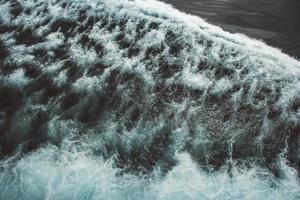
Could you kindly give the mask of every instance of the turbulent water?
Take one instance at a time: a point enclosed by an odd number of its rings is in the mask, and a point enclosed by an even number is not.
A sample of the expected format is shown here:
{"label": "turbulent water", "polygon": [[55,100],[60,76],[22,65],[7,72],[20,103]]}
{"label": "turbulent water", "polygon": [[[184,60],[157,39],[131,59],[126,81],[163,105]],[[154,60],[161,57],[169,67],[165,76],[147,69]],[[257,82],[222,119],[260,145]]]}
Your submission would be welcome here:
{"label": "turbulent water", "polygon": [[291,56],[294,56],[300,59],[300,37],[298,37],[300,30],[300,0],[160,0],[169,3],[181,10],[204,18],[211,23],[221,26],[224,30],[235,33],[243,33],[251,37],[260,39],[272,46],[278,47]]}
{"label": "turbulent water", "polygon": [[163,3],[153,0],[7,0],[0,0],[0,194],[0,199],[8,200],[21,199],[183,199],[300,199],[299,173],[300,167],[300,62],[263,43],[240,34],[231,34],[196,17],[182,13]]}

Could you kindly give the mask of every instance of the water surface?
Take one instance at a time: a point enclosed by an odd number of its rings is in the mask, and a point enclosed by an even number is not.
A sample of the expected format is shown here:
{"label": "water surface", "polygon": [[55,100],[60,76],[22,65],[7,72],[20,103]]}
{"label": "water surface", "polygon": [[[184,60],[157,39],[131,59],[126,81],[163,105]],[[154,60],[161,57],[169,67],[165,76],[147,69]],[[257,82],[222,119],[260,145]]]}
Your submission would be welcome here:
{"label": "water surface", "polygon": [[300,55],[300,0],[217,0],[163,0],[163,1],[171,4],[175,7],[185,12],[205,18],[209,22],[220,26],[225,30],[235,33],[236,32],[243,33],[251,37],[264,40],[269,45],[280,48],[284,52],[289,54],[299,59]]}
{"label": "water surface", "polygon": [[[161,2],[154,0],[17,0],[0,0],[0,200],[76,199],[97,200],[101,199],[130,200],[235,199],[271,200],[276,199],[300,199],[299,171],[300,167],[300,62],[263,43],[238,34],[231,34],[213,26],[196,17],[186,15]],[[254,29],[250,22],[256,17],[258,24],[262,11],[254,11],[235,7],[227,2],[203,4],[217,11],[199,10],[202,6],[198,3],[185,3],[199,12],[223,21],[225,28],[240,32],[247,30],[257,34],[257,38],[269,37],[269,41],[281,35],[278,31],[261,28]],[[218,14],[217,10],[230,13],[227,18]],[[243,22],[249,18],[248,26]],[[242,26],[236,24],[240,18]]]}

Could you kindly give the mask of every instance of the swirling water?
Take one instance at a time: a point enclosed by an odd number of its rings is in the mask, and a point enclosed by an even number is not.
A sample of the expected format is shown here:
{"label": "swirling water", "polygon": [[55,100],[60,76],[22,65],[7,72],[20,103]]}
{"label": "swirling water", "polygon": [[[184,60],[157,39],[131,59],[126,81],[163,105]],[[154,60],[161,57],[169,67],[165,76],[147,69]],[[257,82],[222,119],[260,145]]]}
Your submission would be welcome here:
{"label": "swirling water", "polygon": [[281,52],[263,43],[240,34],[231,34],[197,17],[185,14],[163,3],[153,0],[69,0],[37,0],[9,1],[1,0],[0,9],[0,68],[0,136],[0,190],[1,199],[205,199],[300,199],[299,175],[300,151],[299,145],[300,115],[300,62]]}

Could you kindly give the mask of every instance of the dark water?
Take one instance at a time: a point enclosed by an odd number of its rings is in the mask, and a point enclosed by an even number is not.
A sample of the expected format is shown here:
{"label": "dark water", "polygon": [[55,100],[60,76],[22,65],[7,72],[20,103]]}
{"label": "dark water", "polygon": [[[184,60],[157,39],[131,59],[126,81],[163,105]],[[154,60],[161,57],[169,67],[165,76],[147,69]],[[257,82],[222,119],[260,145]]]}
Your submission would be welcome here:
{"label": "dark water", "polygon": [[264,40],[269,45],[280,48],[284,52],[293,56],[299,59],[300,55],[300,0],[222,0],[164,0],[163,1],[171,4],[175,7],[185,12],[205,18],[209,22],[220,26],[224,29],[231,32],[239,32],[255,38]]}

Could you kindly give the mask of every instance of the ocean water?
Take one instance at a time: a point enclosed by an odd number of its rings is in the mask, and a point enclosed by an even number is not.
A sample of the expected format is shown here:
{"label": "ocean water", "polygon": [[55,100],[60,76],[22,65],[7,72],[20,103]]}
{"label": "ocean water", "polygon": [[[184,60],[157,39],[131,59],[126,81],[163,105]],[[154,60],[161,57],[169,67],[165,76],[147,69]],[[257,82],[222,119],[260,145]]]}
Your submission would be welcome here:
{"label": "ocean water", "polygon": [[36,0],[12,1],[0,0],[0,199],[8,200],[71,199],[140,199],[200,199],[292,199],[300,199],[299,171],[300,167],[300,62],[289,55],[260,41],[238,33],[232,34],[197,16],[189,15],[157,0]]}
{"label": "ocean water", "polygon": [[164,2],[170,3],[182,11],[205,18],[209,22],[222,27],[223,29],[233,33],[243,33],[251,37],[262,40],[270,45],[281,49],[286,53],[299,59],[300,57],[300,41],[299,37],[300,31],[300,1],[296,0],[242,0],[244,1],[236,0],[187,0],[183,1],[179,0],[165,0]]}

